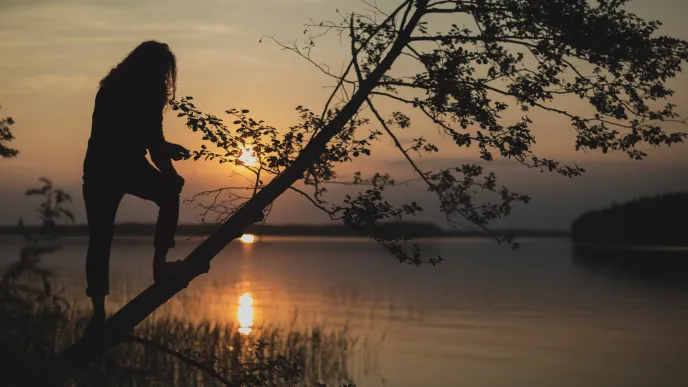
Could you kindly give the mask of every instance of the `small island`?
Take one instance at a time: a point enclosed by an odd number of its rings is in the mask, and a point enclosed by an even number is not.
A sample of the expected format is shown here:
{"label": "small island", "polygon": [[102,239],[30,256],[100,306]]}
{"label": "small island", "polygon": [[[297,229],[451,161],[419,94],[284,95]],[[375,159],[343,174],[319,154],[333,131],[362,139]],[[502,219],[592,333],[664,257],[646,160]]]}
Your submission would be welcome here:
{"label": "small island", "polygon": [[594,210],[583,214],[573,222],[571,229],[572,242],[597,245],[654,246],[688,246],[688,192],[681,192],[640,198],[623,204],[613,204],[609,207],[601,210]]}

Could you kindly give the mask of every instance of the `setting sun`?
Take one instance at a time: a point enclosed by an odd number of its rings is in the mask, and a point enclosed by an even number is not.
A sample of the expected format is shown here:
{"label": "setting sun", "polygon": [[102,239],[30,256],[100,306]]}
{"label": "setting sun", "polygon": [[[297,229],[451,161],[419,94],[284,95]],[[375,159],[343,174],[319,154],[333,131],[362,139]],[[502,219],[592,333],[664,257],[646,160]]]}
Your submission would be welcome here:
{"label": "setting sun", "polygon": [[257,237],[255,235],[251,234],[243,234],[240,238],[240,240],[242,243],[246,243],[250,244],[255,242],[257,241]]}
{"label": "setting sun", "polygon": [[242,151],[240,157],[239,156],[239,161],[243,162],[245,166],[257,166],[258,164],[258,160],[255,150],[254,152],[251,146],[246,146]]}

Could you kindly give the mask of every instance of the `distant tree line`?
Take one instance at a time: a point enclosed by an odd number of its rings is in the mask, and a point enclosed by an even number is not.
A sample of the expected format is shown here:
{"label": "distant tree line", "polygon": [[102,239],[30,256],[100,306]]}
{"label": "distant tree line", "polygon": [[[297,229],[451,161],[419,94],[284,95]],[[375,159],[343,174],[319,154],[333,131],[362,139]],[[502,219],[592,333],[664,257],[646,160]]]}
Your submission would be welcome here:
{"label": "distant tree line", "polygon": [[661,245],[688,245],[688,192],[681,192],[640,198],[620,205],[612,204],[609,208],[587,212],[574,221],[572,225],[572,237],[574,241],[601,244]]}
{"label": "distant tree line", "polygon": [[[249,225],[244,232],[264,236],[311,236],[336,237],[369,236],[373,230],[354,230],[345,225],[337,224],[319,224],[315,225],[299,224],[286,224],[281,225],[265,224],[261,225]],[[387,236],[395,235],[412,236],[419,238],[442,237],[481,237],[485,235],[480,231],[472,230],[446,230],[433,223],[424,222],[400,221],[382,223],[375,228],[375,233]],[[123,223],[115,225],[115,236],[146,236],[153,235],[155,230],[155,223]],[[507,230],[493,230],[496,235],[504,235],[511,234],[523,237],[568,237],[569,233],[565,230],[509,229]],[[200,224],[180,224],[178,228],[178,235],[195,236],[206,236],[214,232],[218,226],[214,224],[202,223]],[[88,236],[88,225],[64,225],[56,228],[55,232],[61,236]],[[32,226],[0,226],[0,235],[20,235],[24,229],[32,230]]]}

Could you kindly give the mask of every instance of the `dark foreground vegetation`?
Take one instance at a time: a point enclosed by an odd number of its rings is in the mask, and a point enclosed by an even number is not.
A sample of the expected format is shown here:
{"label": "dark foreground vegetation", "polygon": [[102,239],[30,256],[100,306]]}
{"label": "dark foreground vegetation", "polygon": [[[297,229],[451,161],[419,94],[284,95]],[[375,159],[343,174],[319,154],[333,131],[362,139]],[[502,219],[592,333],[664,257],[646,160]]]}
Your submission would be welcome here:
{"label": "dark foreground vegetation", "polygon": [[[177,318],[164,318],[141,324],[124,343],[91,364],[89,368],[66,385],[75,387],[174,386],[198,386],[209,387],[233,385],[264,386],[317,385],[340,386],[354,383],[349,360],[355,356],[363,356],[372,367],[373,356],[372,347],[366,348],[344,330],[326,331],[321,328],[302,330],[266,329],[247,336],[237,333],[238,326],[231,323],[212,324],[208,322],[193,323]],[[89,317],[86,313],[75,313],[43,305],[19,319],[2,319],[0,338],[0,358],[3,364],[3,386],[27,386],[27,376],[50,371],[50,364],[58,353],[82,336]]]}

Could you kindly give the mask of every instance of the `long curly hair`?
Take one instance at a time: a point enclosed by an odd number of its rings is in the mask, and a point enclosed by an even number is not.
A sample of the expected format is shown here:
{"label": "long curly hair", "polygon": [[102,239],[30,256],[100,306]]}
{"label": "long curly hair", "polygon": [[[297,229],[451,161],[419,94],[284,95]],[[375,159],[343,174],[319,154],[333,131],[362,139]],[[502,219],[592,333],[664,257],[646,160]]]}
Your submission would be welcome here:
{"label": "long curly hair", "polygon": [[155,99],[162,110],[169,101],[175,99],[177,71],[176,59],[167,44],[155,41],[145,41],[139,45],[132,51],[100,81],[99,88],[106,86],[150,96]]}

